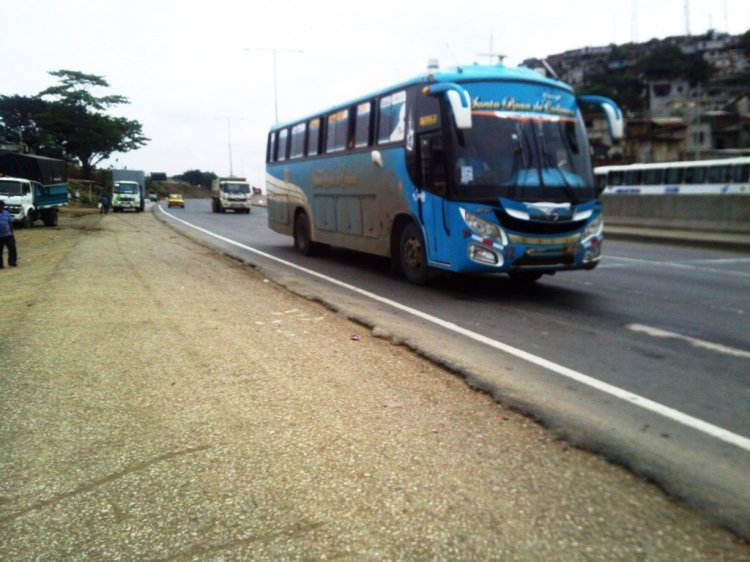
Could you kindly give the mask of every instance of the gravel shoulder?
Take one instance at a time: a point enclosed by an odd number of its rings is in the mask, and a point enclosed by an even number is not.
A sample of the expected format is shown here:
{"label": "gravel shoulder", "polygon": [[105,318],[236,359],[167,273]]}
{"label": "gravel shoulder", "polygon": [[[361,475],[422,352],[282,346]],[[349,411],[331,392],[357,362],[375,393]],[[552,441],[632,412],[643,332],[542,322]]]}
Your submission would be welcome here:
{"label": "gravel shoulder", "polygon": [[0,391],[3,399],[0,426],[0,560],[560,560],[750,560],[750,545],[668,498],[659,489],[598,456],[572,447],[529,419],[470,389],[462,379],[312,302],[289,293],[250,268],[188,240],[147,213],[107,215],[66,208],[58,227],[17,230],[19,268],[0,271]]}

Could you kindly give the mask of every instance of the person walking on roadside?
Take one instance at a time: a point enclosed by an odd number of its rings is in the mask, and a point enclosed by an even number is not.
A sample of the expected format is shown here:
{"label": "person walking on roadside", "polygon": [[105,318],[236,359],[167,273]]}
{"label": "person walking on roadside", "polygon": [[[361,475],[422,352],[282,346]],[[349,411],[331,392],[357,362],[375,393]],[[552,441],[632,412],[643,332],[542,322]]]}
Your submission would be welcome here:
{"label": "person walking on roadside", "polygon": [[5,201],[0,200],[0,268],[4,268],[3,261],[3,252],[6,245],[8,249],[8,265],[12,267],[17,267],[17,250],[12,228],[12,218],[10,214],[5,208]]}
{"label": "person walking on roadside", "polygon": [[105,215],[108,214],[109,206],[109,199],[106,193],[103,193],[100,198],[100,213]]}

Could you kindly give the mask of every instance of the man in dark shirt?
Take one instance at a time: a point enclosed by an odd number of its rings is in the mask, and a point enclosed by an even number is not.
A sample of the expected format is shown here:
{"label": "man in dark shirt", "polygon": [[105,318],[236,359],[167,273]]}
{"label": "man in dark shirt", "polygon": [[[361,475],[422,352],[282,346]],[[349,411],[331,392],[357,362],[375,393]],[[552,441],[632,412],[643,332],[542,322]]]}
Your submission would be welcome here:
{"label": "man in dark shirt", "polygon": [[8,264],[12,267],[16,267],[17,263],[17,253],[15,240],[12,228],[12,218],[10,214],[5,208],[5,201],[0,200],[0,268],[3,268],[3,253],[4,247],[8,246]]}

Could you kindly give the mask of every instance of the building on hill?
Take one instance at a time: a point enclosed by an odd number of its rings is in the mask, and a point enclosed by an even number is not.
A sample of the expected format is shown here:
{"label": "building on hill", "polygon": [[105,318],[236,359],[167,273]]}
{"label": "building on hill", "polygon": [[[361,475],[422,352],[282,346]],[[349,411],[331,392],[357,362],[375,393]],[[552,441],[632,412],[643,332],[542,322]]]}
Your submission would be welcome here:
{"label": "building on hill", "polygon": [[[582,48],[551,55],[543,62],[538,59],[528,59],[522,64],[548,74],[547,66],[551,67],[560,79],[571,84],[581,93],[593,90],[616,99],[625,110],[627,139],[623,146],[617,147],[605,141],[606,134],[595,128],[590,130],[595,158],[642,162],[714,157],[724,151],[734,153],[743,149],[750,150],[750,57],[745,38],[712,31],[700,36],[676,36],[644,43]],[[671,50],[684,58],[671,64],[658,58]],[[700,60],[707,62],[707,72],[701,75],[701,68]],[[644,70],[649,57],[657,63]],[[594,126],[599,120],[588,117],[587,122]],[[630,82],[623,82],[623,76],[631,76]]]}

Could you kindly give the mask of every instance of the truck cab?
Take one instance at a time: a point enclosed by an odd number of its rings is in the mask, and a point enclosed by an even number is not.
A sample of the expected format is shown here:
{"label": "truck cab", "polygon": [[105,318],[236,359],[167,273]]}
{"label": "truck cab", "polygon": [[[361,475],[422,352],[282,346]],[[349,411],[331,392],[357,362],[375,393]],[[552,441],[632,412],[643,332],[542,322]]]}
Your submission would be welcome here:
{"label": "truck cab", "polygon": [[141,212],[143,208],[142,190],[138,182],[134,181],[115,181],[113,185],[112,201],[111,205],[114,212],[121,211],[128,209],[132,209],[137,212]]}
{"label": "truck cab", "polygon": [[64,187],[64,193],[59,189],[52,189],[43,185],[39,182],[22,178],[4,176],[0,178],[0,197],[5,203],[6,207],[14,222],[25,227],[31,227],[35,220],[42,219],[45,226],[56,226],[58,221],[58,207],[67,203],[67,187]]}
{"label": "truck cab", "polygon": [[213,180],[212,185],[212,211],[216,213],[223,213],[228,210],[232,210],[237,213],[250,213],[252,205],[252,194],[250,184],[243,178],[218,178]]}

